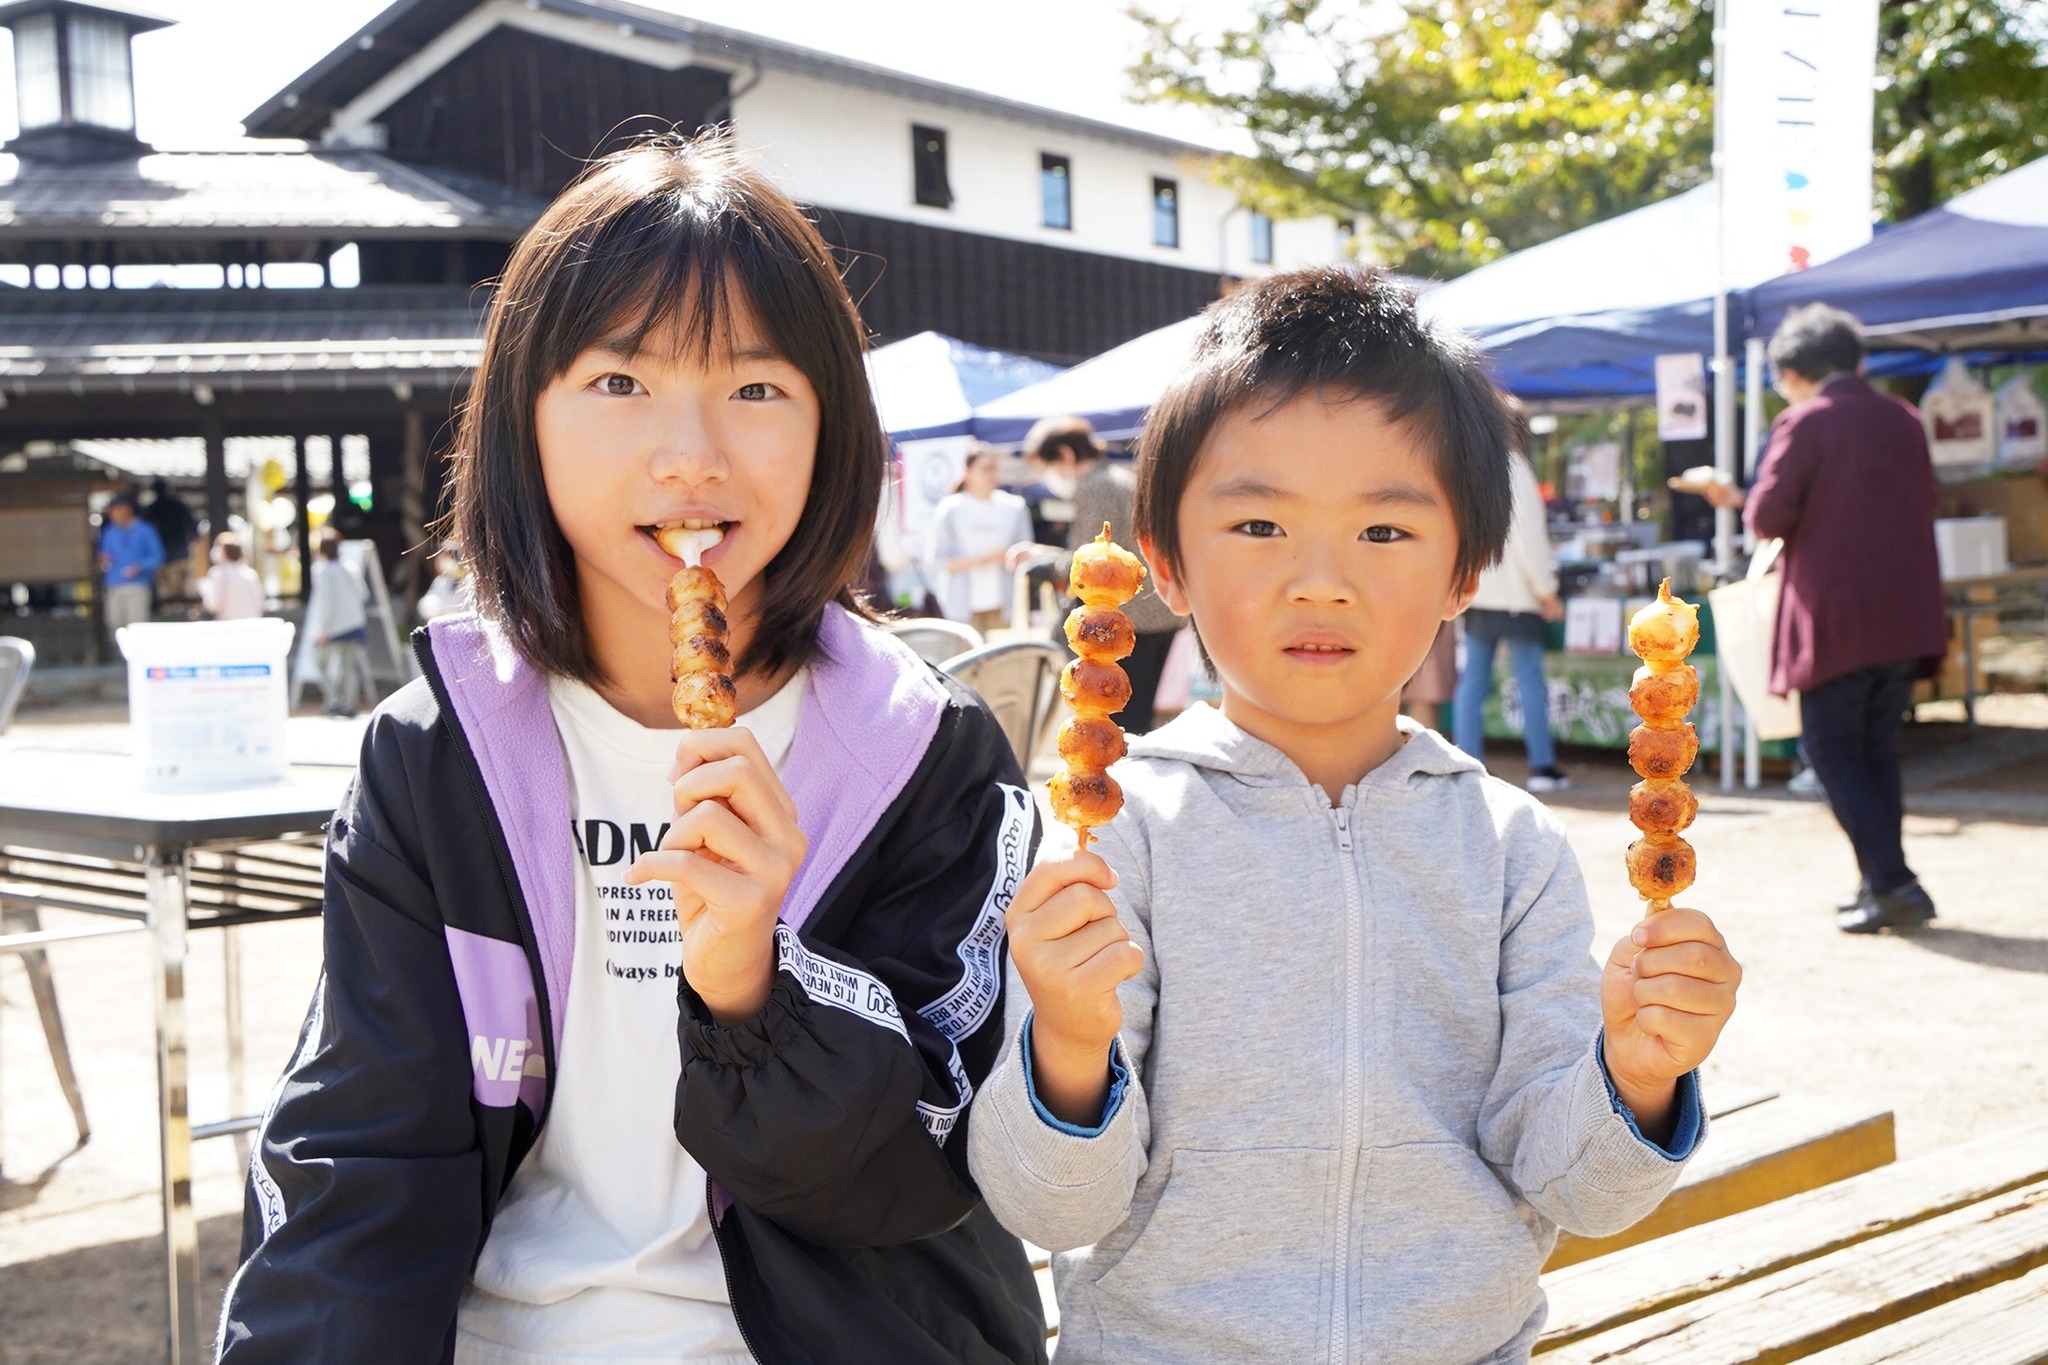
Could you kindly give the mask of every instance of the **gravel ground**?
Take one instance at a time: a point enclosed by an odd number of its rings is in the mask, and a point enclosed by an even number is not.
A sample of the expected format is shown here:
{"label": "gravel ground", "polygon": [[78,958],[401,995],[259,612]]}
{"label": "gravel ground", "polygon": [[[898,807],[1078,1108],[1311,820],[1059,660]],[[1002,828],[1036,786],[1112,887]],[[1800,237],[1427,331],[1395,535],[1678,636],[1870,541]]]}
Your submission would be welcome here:
{"label": "gravel ground", "polygon": [[[1856,879],[1848,846],[1823,805],[1786,798],[1781,774],[1757,793],[1720,794],[1701,773],[1702,814],[1693,831],[1701,877],[1686,901],[1715,915],[1747,971],[1738,1011],[1709,1069],[1708,1080],[1893,1108],[1903,1157],[2048,1116],[2048,989],[2048,894],[2039,872],[2048,824],[2048,697],[1987,698],[1980,732],[1967,732],[1953,704],[1927,704],[1909,735],[1907,853],[1941,910],[1937,924],[1913,935],[1852,938],[1832,928],[1831,904]],[[90,1144],[73,1151],[71,1121],[52,1076],[23,973],[13,958],[0,959],[0,1358],[7,1365],[138,1365],[163,1359],[152,999],[142,942],[122,938],[54,947],[50,955],[94,1131]],[[259,1102],[288,1054],[319,966],[318,924],[293,923],[245,931],[243,947],[251,1105]],[[1631,832],[1623,815],[1630,776],[1617,754],[1567,753],[1575,788],[1552,798],[1587,871],[1601,949],[1626,932],[1638,912],[1619,862]],[[219,939],[196,937],[187,977],[192,1027],[192,1112],[200,1122],[228,1112]],[[194,1182],[208,1323],[235,1257],[240,1198],[235,1144],[221,1139],[197,1147]],[[119,710],[26,714],[21,725],[120,721]],[[1519,755],[1504,749],[1489,756],[1503,777],[1519,777]]]}

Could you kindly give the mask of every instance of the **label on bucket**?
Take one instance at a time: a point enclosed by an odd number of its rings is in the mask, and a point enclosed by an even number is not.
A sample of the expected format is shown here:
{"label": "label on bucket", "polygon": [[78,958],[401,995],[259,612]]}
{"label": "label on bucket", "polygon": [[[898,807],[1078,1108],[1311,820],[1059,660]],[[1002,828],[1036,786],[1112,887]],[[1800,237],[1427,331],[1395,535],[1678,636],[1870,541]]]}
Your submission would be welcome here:
{"label": "label on bucket", "polygon": [[169,667],[153,666],[146,669],[146,676],[153,681],[178,680],[212,680],[270,676],[275,671],[270,664],[250,664],[246,665],[206,665]]}
{"label": "label on bucket", "polygon": [[132,685],[131,708],[137,727],[137,746],[145,783],[154,788],[225,786],[278,780],[286,774],[284,666],[267,662],[151,663],[133,666],[139,681]]}

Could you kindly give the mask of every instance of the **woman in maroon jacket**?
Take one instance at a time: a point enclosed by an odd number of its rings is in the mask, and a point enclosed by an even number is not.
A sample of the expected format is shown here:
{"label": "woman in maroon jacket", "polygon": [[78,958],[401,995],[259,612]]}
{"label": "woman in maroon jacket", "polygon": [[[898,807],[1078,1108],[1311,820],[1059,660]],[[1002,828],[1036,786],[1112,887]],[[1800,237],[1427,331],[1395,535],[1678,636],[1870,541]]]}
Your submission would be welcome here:
{"label": "woman in maroon jacket", "polygon": [[1910,404],[1875,390],[1860,376],[1863,348],[1858,321],[1841,310],[1817,304],[1788,315],[1768,346],[1775,386],[1792,405],[1778,417],[1752,489],[1727,489],[1714,501],[1742,507],[1755,535],[1784,539],[1783,574],[1771,679],[1774,694],[1801,693],[1803,747],[1856,854],[1862,880],[1855,897],[1839,907],[1838,927],[1853,934],[1914,927],[1934,919],[1935,908],[1904,859],[1898,736],[1921,665],[1946,653],[1946,619],[1933,531],[1938,493],[1922,423]]}

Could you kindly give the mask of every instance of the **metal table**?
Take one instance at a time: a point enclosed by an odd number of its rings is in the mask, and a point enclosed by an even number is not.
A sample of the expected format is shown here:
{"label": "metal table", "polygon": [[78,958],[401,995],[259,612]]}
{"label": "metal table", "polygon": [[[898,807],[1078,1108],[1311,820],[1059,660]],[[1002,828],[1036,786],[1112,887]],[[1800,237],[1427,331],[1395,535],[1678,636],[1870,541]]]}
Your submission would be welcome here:
{"label": "metal table", "polygon": [[1976,725],[1977,673],[1977,618],[1981,615],[2003,616],[2024,613],[2040,615],[2048,626],[2048,564],[2013,568],[2001,574],[1943,581],[1949,616],[1957,618],[1963,647],[1964,703],[1967,722],[1973,729]]}
{"label": "metal table", "polygon": [[55,737],[0,741],[0,895],[12,904],[80,911],[121,921],[103,926],[0,936],[0,952],[37,948],[56,942],[128,932],[146,932],[153,947],[161,1135],[161,1169],[171,1365],[193,1365],[201,1359],[190,1144],[196,1139],[245,1132],[256,1120],[238,1117],[194,1129],[188,1109],[185,973],[188,930],[215,927],[225,930],[231,1104],[240,1108],[240,1017],[235,926],[320,913],[322,834],[353,773],[352,766],[294,766],[284,782],[233,790],[164,794],[141,791],[135,761],[125,754],[80,749]]}

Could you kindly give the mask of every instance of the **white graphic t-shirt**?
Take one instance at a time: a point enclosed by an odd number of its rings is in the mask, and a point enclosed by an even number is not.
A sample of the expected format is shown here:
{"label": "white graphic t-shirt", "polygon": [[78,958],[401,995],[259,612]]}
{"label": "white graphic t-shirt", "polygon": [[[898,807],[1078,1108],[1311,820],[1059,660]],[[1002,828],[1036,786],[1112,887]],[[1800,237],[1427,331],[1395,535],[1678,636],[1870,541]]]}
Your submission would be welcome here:
{"label": "white graphic t-shirt", "polygon": [[[681,1067],[678,1047],[680,951],[669,884],[627,885],[624,876],[638,855],[657,846],[673,816],[672,785],[666,780],[680,731],[641,727],[583,684],[556,679],[549,696],[571,775],[574,836],[578,853],[575,949],[552,1107],[537,1144],[518,1169],[501,1203],[458,1316],[457,1365],[555,1365],[585,1361],[748,1365],[750,1358],[735,1322],[708,1214],[706,1174],[675,1139],[673,1106]],[[793,738],[809,671],[803,670],[767,701],[738,718],[780,768]]]}

